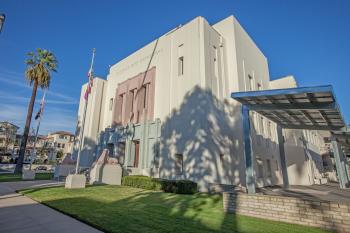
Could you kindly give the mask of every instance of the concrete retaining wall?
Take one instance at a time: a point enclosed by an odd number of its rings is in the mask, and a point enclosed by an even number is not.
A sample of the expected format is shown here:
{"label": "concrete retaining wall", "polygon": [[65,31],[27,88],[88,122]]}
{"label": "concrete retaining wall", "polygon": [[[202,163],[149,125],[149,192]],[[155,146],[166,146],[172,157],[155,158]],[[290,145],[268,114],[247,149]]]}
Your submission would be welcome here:
{"label": "concrete retaining wall", "polygon": [[267,219],[278,221],[311,226],[334,230],[338,232],[350,232],[350,203],[340,203],[321,201],[304,200],[296,198],[264,195],[248,195],[243,193],[223,192],[223,206],[225,212],[233,213]]}

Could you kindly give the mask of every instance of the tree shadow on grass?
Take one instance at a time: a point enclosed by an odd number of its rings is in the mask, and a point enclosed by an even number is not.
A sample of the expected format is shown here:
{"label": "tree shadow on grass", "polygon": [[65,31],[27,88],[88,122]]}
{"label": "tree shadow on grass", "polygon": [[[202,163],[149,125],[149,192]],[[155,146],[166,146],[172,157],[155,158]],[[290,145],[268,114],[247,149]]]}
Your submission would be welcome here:
{"label": "tree shadow on grass", "polygon": [[[63,197],[59,199],[49,200],[43,201],[42,203],[91,225],[101,230],[108,232],[237,232],[237,224],[233,214],[225,214],[222,209],[222,199],[220,195],[208,195],[204,194],[188,195],[180,195],[158,192],[146,191],[139,189],[127,188],[130,192],[117,192],[114,194],[112,190],[108,195],[119,195],[114,198],[91,196],[87,197],[85,196],[75,197],[73,192],[71,197]],[[35,197],[35,191],[31,193]],[[84,193],[81,191],[79,195]]]}

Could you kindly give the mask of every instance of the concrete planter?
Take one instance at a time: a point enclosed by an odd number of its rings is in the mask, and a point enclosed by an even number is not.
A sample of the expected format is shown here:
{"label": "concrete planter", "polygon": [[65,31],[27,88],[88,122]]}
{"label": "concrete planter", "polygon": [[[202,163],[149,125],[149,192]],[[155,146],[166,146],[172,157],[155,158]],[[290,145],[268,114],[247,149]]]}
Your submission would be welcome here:
{"label": "concrete planter", "polygon": [[109,164],[99,165],[101,164],[97,164],[91,169],[90,176],[90,184],[102,183],[106,184],[115,185],[119,185],[121,184],[122,170],[121,166],[117,164],[112,164],[114,165]]}
{"label": "concrete planter", "polygon": [[86,179],[85,175],[77,174],[72,174],[67,176],[65,184],[65,188],[69,189],[84,188],[85,188],[86,183]]}
{"label": "concrete planter", "polygon": [[23,170],[22,175],[22,179],[25,180],[34,180],[35,178],[35,171],[33,170]]}

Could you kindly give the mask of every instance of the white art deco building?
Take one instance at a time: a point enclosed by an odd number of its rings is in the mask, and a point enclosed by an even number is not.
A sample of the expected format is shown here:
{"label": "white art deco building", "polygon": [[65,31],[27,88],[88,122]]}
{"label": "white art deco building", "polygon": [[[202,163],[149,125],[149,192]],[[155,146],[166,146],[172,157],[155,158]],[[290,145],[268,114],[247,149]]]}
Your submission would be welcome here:
{"label": "white art deco building", "polygon": [[[95,78],[93,88],[89,100],[85,125],[81,165],[88,167],[99,155],[103,149],[108,148],[111,155],[117,157],[124,170],[125,175],[138,174],[171,179],[188,179],[197,182],[202,191],[206,191],[218,184],[233,185],[240,187],[246,186],[243,140],[243,129],[241,115],[241,104],[229,97],[232,92],[296,87],[297,83],[291,75],[271,82],[269,74],[268,60],[235,18],[231,16],[211,26],[203,17],[198,17],[183,25],[177,27],[110,67],[109,73],[106,78]],[[324,144],[322,135],[316,131],[300,130],[283,130],[286,161],[290,184],[312,185],[323,177],[325,171],[322,151]],[[251,136],[254,159],[255,182],[258,187],[282,184],[282,179],[279,143],[275,123],[256,113],[251,113],[252,131]],[[78,117],[80,123],[83,113],[86,84],[82,87]]]}

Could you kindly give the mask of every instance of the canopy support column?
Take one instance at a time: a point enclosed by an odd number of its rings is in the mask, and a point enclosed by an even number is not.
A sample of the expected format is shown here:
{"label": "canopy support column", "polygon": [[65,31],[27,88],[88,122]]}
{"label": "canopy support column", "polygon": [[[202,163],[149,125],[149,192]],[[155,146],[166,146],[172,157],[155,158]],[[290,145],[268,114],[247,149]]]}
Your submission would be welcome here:
{"label": "canopy support column", "polygon": [[277,125],[277,132],[279,149],[280,159],[281,168],[283,179],[283,186],[284,188],[288,188],[289,186],[289,181],[287,167],[286,159],[285,154],[284,143],[284,139],[282,130],[283,130],[281,126],[279,125]]}
{"label": "canopy support column", "polygon": [[345,166],[344,156],[341,149],[339,144],[334,136],[332,136],[331,139],[332,146],[334,157],[336,164],[336,168],[339,181],[340,188],[347,188],[348,186],[349,181],[347,173]]}
{"label": "canopy support column", "polygon": [[254,169],[254,157],[252,149],[251,137],[250,130],[250,122],[249,109],[244,105],[242,105],[242,111],[243,131],[244,155],[245,160],[246,174],[246,185],[248,193],[249,194],[255,194],[256,192],[255,182]]}

